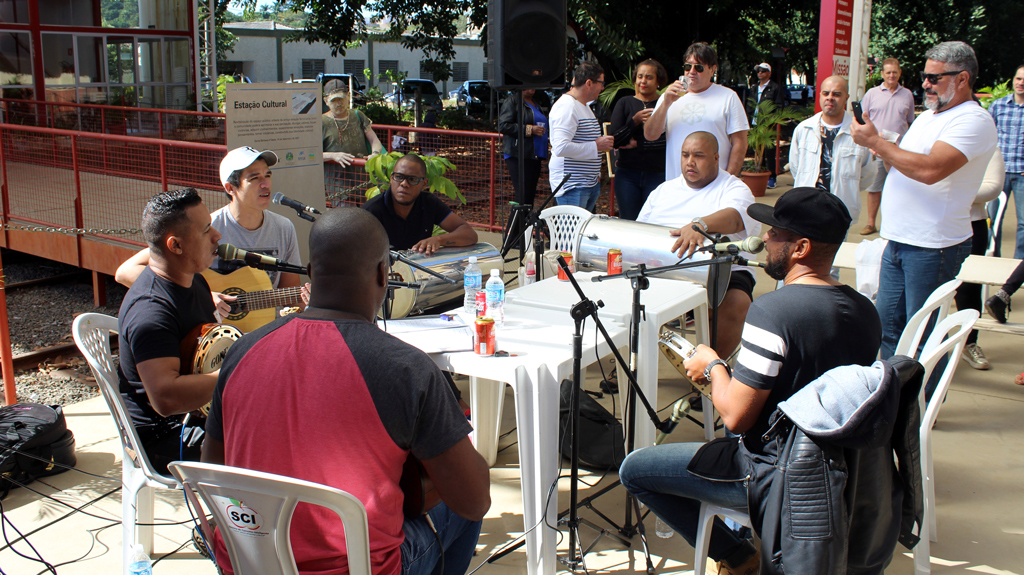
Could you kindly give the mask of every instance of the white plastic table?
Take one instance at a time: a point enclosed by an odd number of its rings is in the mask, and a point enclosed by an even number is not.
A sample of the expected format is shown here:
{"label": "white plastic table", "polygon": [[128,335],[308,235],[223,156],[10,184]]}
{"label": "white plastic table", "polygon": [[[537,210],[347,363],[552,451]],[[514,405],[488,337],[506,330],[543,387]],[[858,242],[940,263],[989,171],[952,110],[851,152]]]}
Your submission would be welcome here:
{"label": "white plastic table", "polygon": [[[442,369],[471,376],[470,407],[476,447],[492,466],[495,461],[505,382],[514,388],[525,527],[529,530],[544,517],[548,520],[529,533],[526,539],[528,572],[532,575],[551,575],[557,570],[556,532],[547,525],[555,525],[557,513],[555,504],[543,509],[549,489],[558,475],[559,381],[572,375],[572,337],[574,326],[569,310],[580,299],[569,283],[552,278],[507,293],[505,310],[506,322],[497,335],[498,348],[513,355],[501,358],[477,356],[471,352],[436,354],[431,356]],[[642,292],[641,301],[647,313],[641,324],[637,379],[653,406],[657,404],[658,333],[661,325],[694,309],[698,341],[707,341],[707,301],[704,287],[686,282],[652,278],[650,287]],[[605,302],[599,314],[617,349],[628,346],[632,293],[628,279],[592,283],[589,278],[597,274],[580,273],[581,286],[589,298]],[[583,340],[583,364],[587,365],[612,351],[599,335],[595,346],[594,321],[587,319]],[[654,445],[655,429],[642,408],[637,413],[636,446]],[[713,415],[711,403],[705,400],[706,435],[713,437]],[[625,378],[620,375],[620,389],[625,390]]]}

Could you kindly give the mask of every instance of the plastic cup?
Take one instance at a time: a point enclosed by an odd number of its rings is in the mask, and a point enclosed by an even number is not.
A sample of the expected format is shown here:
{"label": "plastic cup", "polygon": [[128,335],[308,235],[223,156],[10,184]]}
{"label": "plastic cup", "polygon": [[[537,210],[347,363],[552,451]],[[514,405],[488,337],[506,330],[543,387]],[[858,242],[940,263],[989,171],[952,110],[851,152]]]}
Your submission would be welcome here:
{"label": "plastic cup", "polygon": [[883,129],[879,129],[879,134],[883,139],[891,143],[896,143],[899,137],[899,134],[895,132]]}

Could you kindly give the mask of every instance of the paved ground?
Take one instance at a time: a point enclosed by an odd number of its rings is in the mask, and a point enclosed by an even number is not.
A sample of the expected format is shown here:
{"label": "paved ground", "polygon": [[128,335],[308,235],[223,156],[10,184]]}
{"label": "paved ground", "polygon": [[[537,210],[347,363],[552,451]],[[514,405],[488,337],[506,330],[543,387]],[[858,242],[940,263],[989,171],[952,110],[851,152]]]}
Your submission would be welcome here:
{"label": "paved ground", "polygon": [[[932,571],[937,574],[959,573],[1024,574],[1024,502],[1018,482],[1024,466],[1024,419],[1024,387],[1013,385],[1013,377],[1022,368],[1021,340],[1013,336],[982,333],[980,342],[995,367],[983,373],[961,363],[934,432],[939,541],[932,544]],[[3,535],[13,542],[15,526],[51,564],[70,563],[56,568],[63,575],[119,572],[120,566],[120,450],[114,425],[103,401],[97,398],[67,408],[68,422],[77,437],[79,469],[106,477],[102,479],[73,471],[31,485],[57,502],[24,489],[15,490],[2,503],[8,522]],[[475,565],[523,532],[516,436],[514,432],[502,439],[503,450],[491,471],[493,504],[484,523]],[[215,574],[216,568],[192,549],[187,526],[170,525],[157,528],[156,558],[185,547],[157,564],[154,573]],[[590,570],[600,572],[643,572],[643,553],[626,549],[615,540],[604,536],[585,559]],[[652,557],[659,573],[679,573],[692,570],[693,550],[677,535],[669,539],[651,538]],[[45,567],[17,556],[13,551],[33,555],[25,540],[13,544],[0,543],[0,569],[9,575],[44,573]],[[157,496],[157,522],[173,523],[188,519],[180,493],[164,492]],[[525,552],[521,549],[479,570],[483,574],[524,573]],[[664,361],[661,367],[661,396],[671,400],[685,392],[679,374]],[[618,522],[623,516],[623,493],[620,488],[598,500],[595,507]],[[900,546],[887,573],[901,575],[914,572],[909,554]],[[682,423],[669,441],[699,441],[703,433],[694,424]],[[507,397],[501,431],[510,431],[515,424],[512,396]],[[568,500],[568,480],[560,481],[558,509],[566,508]],[[587,389],[597,389],[600,374],[593,365],[588,373]],[[773,283],[761,273],[757,293],[769,290]],[[760,201],[771,203],[787,188],[780,187]],[[852,241],[858,241],[863,221],[853,225]],[[81,508],[97,517],[74,513],[64,504]],[[582,535],[587,546],[596,534],[584,528]],[[581,515],[603,525],[595,514],[585,510]],[[597,490],[582,484],[581,498]],[[582,479],[591,484],[600,477],[588,473]],[[844,272],[843,281],[852,282],[852,272]],[[567,538],[562,538],[560,550],[567,549]],[[1024,308],[1024,297],[1015,303]],[[1013,222],[1004,224],[1012,231]]]}

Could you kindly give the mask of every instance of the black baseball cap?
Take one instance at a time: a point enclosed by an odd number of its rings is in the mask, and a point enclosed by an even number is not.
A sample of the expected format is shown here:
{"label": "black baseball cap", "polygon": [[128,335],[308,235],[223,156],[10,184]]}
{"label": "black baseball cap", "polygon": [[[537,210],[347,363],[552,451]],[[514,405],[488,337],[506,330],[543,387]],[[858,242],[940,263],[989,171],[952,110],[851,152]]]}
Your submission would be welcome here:
{"label": "black baseball cap", "polygon": [[763,204],[753,204],[747,207],[748,214],[757,221],[779,228],[788,230],[811,240],[832,244],[839,244],[844,241],[852,219],[845,205],[837,196],[813,187],[797,187],[780,196],[774,207]]}

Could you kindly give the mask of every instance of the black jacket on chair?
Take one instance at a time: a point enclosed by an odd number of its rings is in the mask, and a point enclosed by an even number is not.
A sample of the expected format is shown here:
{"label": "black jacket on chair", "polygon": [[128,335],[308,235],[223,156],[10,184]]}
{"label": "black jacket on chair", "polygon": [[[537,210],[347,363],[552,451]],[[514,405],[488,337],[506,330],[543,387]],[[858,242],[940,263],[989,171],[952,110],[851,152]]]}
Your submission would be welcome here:
{"label": "black jacket on chair", "polygon": [[831,370],[779,405],[766,436],[766,454],[749,453],[740,442],[738,458],[748,465],[748,503],[752,524],[762,539],[762,574],[882,574],[891,560],[898,540],[908,549],[916,545],[924,512],[919,443],[920,414],[918,400],[924,369],[913,359],[900,356],[869,366],[846,366]]}

